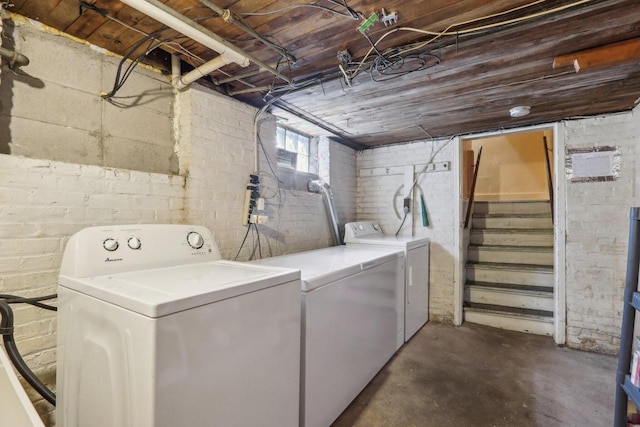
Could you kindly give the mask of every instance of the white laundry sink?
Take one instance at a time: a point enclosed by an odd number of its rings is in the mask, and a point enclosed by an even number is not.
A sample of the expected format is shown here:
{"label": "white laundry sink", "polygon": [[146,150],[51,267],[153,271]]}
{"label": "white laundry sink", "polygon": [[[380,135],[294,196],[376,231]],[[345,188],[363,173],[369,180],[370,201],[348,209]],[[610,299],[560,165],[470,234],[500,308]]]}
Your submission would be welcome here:
{"label": "white laundry sink", "polygon": [[45,427],[22,386],[5,351],[4,347],[0,345],[0,397],[0,426],[25,427]]}

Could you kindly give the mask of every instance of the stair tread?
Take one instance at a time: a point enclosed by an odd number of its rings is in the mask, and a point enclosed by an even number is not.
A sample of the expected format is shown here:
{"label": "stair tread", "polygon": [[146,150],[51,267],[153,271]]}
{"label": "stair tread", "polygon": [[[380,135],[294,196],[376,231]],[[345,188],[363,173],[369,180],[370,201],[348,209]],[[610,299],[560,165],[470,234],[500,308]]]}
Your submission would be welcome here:
{"label": "stair tread", "polygon": [[551,202],[548,200],[475,200],[474,203],[491,204],[511,204],[515,203],[522,204],[527,204],[525,203],[533,204],[540,203],[540,204],[544,203],[548,204]]}
{"label": "stair tread", "polygon": [[478,303],[472,303],[466,302],[464,309],[469,311],[488,312],[488,313],[516,315],[524,317],[535,318],[546,321],[553,322],[553,312],[551,311],[513,307]]}
{"label": "stair tread", "polygon": [[472,233],[489,233],[512,234],[519,234],[523,233],[528,234],[553,234],[553,228],[541,228],[537,229],[533,228],[479,228],[481,229],[476,228],[471,230]]}
{"label": "stair tread", "polygon": [[527,264],[505,263],[472,262],[468,262],[466,267],[477,267],[490,269],[505,270],[530,271],[537,271],[547,273],[553,273],[554,267],[549,265]]}
{"label": "stair tread", "polygon": [[551,212],[541,212],[539,213],[474,213],[472,218],[520,218],[543,219],[551,219]]}
{"label": "stair tread", "polygon": [[484,245],[472,244],[468,246],[471,249],[479,249],[493,251],[510,251],[533,252],[553,252],[553,246],[526,246],[504,245]]}
{"label": "stair tread", "polygon": [[470,286],[484,288],[493,288],[506,290],[521,291],[527,291],[547,294],[553,298],[553,287],[536,286],[505,283],[483,282],[467,281],[465,286]]}

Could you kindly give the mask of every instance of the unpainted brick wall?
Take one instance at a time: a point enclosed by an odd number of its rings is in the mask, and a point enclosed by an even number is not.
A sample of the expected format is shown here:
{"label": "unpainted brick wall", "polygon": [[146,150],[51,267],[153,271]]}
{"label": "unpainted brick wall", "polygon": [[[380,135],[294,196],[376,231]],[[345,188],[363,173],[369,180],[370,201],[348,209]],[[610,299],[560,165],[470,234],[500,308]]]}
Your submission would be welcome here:
{"label": "unpainted brick wall", "polygon": [[[452,161],[454,152],[457,148],[456,142],[447,140],[435,140],[364,150],[357,157],[358,178],[357,185],[357,220],[362,221],[371,221],[379,223],[386,234],[395,234],[402,221],[403,199],[408,191],[403,185],[405,165],[419,165],[415,170],[419,172],[436,151],[435,162]],[[436,172],[421,174],[417,182],[418,196],[414,202],[412,219],[414,224],[405,223],[403,228],[409,235],[412,227],[416,236],[430,237],[430,282],[429,303],[431,320],[453,322],[454,260],[457,255],[457,250],[454,246],[454,235],[457,225],[454,220],[453,209],[457,202],[454,198],[455,175],[458,167],[452,164],[452,170],[445,172]],[[429,222],[428,228],[423,226],[418,202],[420,192],[424,196]]]}
{"label": "unpainted brick wall", "polygon": [[603,182],[571,183],[567,176],[566,191],[566,279],[567,321],[567,345],[585,350],[612,353],[618,352],[624,286],[625,280],[630,206],[640,206],[640,199],[636,189],[638,145],[640,141],[640,111],[637,106],[633,112],[564,122],[565,149],[610,146],[618,147],[620,155],[620,167],[618,180]]}

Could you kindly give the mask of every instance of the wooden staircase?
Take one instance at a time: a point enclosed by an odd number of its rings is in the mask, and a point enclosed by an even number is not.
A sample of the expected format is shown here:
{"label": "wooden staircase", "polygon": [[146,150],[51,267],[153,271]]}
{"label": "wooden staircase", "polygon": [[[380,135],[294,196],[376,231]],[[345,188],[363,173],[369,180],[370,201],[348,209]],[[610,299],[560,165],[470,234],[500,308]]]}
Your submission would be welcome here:
{"label": "wooden staircase", "polygon": [[553,335],[554,277],[553,228],[549,203],[545,201],[499,202],[478,202],[474,204],[470,244],[466,269],[467,279],[465,287],[464,309],[465,321],[501,328],[545,335]]}

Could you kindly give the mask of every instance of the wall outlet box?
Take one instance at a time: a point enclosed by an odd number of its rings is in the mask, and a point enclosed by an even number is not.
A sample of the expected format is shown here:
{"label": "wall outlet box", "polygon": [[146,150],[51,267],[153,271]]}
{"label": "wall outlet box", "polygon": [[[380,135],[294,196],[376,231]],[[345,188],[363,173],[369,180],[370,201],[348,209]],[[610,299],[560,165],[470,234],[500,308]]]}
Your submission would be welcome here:
{"label": "wall outlet box", "polygon": [[446,162],[435,162],[427,164],[426,171],[429,172],[436,172],[447,171],[451,170],[451,165],[449,161],[444,161]]}
{"label": "wall outlet box", "polygon": [[258,215],[255,214],[251,215],[251,221],[249,221],[253,224],[266,224],[268,221],[268,216],[264,215]]}

